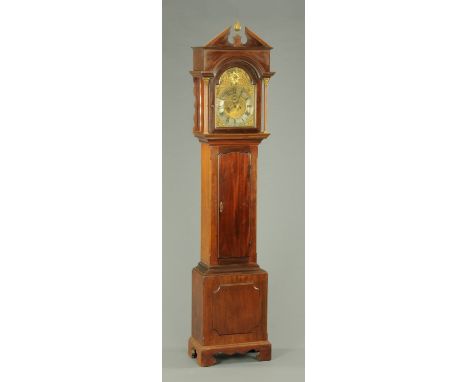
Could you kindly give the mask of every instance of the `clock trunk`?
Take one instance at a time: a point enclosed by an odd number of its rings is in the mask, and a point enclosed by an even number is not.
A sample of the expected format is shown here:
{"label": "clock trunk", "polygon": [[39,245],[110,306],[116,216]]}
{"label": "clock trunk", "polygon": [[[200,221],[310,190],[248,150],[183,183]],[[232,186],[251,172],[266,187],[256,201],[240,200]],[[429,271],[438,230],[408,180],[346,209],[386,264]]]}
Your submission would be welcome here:
{"label": "clock trunk", "polygon": [[251,243],[250,232],[251,186],[251,160],[252,154],[248,151],[240,151],[232,148],[218,154],[218,193],[219,197],[218,220],[218,258],[220,262],[239,261],[248,260],[250,243]]}

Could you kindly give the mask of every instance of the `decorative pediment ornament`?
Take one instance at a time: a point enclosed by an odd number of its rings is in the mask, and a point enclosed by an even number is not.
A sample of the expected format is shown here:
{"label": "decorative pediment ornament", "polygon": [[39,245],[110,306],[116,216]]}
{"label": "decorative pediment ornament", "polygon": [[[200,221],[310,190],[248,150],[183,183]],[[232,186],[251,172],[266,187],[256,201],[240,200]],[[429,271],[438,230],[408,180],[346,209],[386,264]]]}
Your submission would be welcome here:
{"label": "decorative pediment ornament", "polygon": [[[222,32],[215,37],[204,46],[206,48],[226,47],[243,48],[243,47],[250,48],[254,48],[273,49],[269,44],[250,29],[248,27],[244,27],[244,33],[239,33],[243,29],[238,21],[232,27],[230,26],[228,27]],[[242,42],[243,39],[246,42]]]}

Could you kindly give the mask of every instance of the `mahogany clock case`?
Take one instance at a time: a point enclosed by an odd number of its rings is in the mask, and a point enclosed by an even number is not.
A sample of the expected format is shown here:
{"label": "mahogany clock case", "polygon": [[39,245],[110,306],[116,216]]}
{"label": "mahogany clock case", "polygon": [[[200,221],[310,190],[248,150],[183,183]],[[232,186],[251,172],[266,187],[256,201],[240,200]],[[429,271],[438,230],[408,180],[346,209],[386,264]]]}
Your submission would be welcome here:
{"label": "mahogany clock case", "polygon": [[268,83],[274,73],[270,71],[270,45],[246,26],[244,42],[241,38],[241,25],[237,23],[232,27],[228,27],[202,47],[193,47],[193,55],[194,117],[193,135],[200,141],[201,153],[201,232],[200,263],[192,271],[192,329],[188,344],[188,352],[202,367],[216,364],[215,354],[258,352],[257,360],[271,360],[271,345],[268,339],[267,321],[268,311],[268,273],[258,267],[256,246],[257,208],[257,169],[258,147],[262,140],[269,136],[267,129],[267,105]]}
{"label": "mahogany clock case", "polygon": [[[205,331],[205,344],[236,333],[240,341],[261,342],[264,338],[264,323],[257,318],[267,309],[267,335],[273,346],[272,363],[257,363],[268,375],[268,367],[286,362],[287,358],[281,356],[282,349],[295,349],[304,347],[304,266],[304,202],[304,173],[303,34],[303,2],[274,2],[275,9],[269,6],[270,2],[240,0],[235,2],[203,0],[192,2],[181,0],[170,0],[163,5],[163,74],[163,345],[163,364],[176,366],[192,368],[198,365],[187,356],[187,340],[192,331],[192,273],[194,282],[204,282],[206,286],[203,293],[194,297],[206,301],[207,309],[215,309],[199,316],[201,324],[194,330]],[[262,142],[245,142],[233,148],[231,144],[222,146],[207,142],[199,143],[192,134],[194,111],[193,82],[188,71],[193,69],[193,55],[190,47],[204,44],[235,20],[235,14],[242,8],[249,9],[250,17],[239,19],[275,47],[271,52],[271,69],[277,72],[269,85],[268,116],[270,137]],[[251,235],[257,249],[245,257],[240,249],[236,256],[246,258],[245,267],[253,260],[268,272],[268,277],[259,269],[243,276],[243,280],[230,279],[231,275],[215,286],[211,281],[213,276],[197,265],[201,261],[200,243],[201,221],[201,156],[216,155],[223,150],[221,165],[228,171],[231,159],[245,169],[249,160],[256,163],[255,181],[244,187],[256,187],[256,199],[250,207],[256,215],[257,225]],[[250,309],[250,317],[239,315],[238,320],[225,320],[222,314],[244,313],[234,304],[230,304],[227,310],[215,310],[225,301],[230,299],[232,294],[244,294],[255,309]],[[239,245],[228,240],[221,242],[221,253],[231,248],[247,248],[251,239],[244,236],[244,242]],[[227,256],[219,256],[221,265],[231,266]],[[243,366],[246,362],[236,358],[228,363]],[[226,218],[221,228],[229,230],[229,222]],[[213,15],[223,15],[222,19],[209,21]],[[208,315],[213,321],[207,329]],[[268,291],[263,287],[268,281]],[[237,284],[232,287],[219,285]],[[243,215],[248,215],[246,206]]]}

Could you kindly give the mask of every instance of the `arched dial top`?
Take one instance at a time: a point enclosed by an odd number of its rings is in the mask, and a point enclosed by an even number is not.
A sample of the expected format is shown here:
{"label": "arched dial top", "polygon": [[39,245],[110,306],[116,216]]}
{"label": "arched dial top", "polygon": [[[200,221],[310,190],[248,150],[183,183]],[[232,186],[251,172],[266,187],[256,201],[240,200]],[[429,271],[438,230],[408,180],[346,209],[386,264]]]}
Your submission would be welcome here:
{"label": "arched dial top", "polygon": [[216,128],[255,128],[256,101],[256,96],[255,91],[256,87],[249,75],[245,70],[239,67],[231,67],[224,72],[220,77],[219,82],[216,86],[215,95],[215,105],[216,109],[215,116],[215,120]]}

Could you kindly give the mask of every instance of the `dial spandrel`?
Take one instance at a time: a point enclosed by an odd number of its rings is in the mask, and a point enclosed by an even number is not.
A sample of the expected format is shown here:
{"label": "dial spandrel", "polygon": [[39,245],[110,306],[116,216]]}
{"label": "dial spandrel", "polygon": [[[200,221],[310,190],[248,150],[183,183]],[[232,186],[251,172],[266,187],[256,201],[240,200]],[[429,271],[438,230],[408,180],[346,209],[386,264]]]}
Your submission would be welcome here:
{"label": "dial spandrel", "polygon": [[234,67],[227,70],[221,75],[219,83],[216,87],[216,127],[255,127],[255,87],[246,71],[241,68]]}

